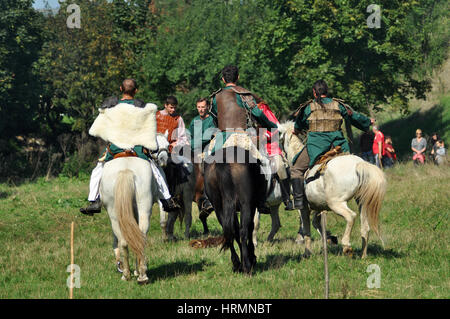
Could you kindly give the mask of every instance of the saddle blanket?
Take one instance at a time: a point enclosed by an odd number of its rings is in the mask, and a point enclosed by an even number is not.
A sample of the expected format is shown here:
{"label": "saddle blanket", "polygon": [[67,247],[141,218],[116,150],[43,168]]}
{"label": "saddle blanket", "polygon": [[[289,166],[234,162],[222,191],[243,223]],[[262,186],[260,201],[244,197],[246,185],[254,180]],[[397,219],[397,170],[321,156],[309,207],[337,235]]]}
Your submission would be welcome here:
{"label": "saddle blanket", "polygon": [[221,149],[224,149],[230,147],[238,147],[248,151],[252,157],[260,161],[261,163],[261,170],[263,174],[272,174],[270,163],[269,159],[265,156],[261,154],[252,140],[251,136],[245,133],[233,132],[234,133],[224,132],[220,132],[212,139],[209,145],[208,151],[203,153],[199,156],[203,159],[213,155],[216,152]]}

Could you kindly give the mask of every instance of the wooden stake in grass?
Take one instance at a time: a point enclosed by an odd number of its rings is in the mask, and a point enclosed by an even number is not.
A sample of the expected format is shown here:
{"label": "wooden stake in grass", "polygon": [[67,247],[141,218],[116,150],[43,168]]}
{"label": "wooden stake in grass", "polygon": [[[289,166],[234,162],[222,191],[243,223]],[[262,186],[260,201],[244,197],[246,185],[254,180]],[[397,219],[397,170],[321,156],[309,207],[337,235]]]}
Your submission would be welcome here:
{"label": "wooden stake in grass", "polygon": [[327,244],[326,223],[326,211],[322,211],[321,214],[321,219],[322,239],[323,244],[324,260],[324,265],[325,285],[325,299],[329,299],[329,278],[328,267],[327,248]]}
{"label": "wooden stake in grass", "polygon": [[74,277],[73,279],[74,271],[74,222],[72,222],[71,225],[71,238],[70,242],[71,248],[71,262],[70,281],[71,285],[70,283],[69,299],[73,299],[73,295]]}

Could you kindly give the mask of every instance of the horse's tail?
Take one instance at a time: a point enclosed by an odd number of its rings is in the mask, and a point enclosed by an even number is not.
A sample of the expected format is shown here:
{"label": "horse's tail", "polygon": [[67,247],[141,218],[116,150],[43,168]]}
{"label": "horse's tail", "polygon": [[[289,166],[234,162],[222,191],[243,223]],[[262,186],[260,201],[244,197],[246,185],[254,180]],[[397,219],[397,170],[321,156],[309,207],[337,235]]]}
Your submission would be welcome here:
{"label": "horse's tail", "polygon": [[144,250],[146,242],[146,239],[143,233],[142,233],[136,220],[134,214],[135,187],[134,174],[131,170],[126,169],[119,172],[116,182],[114,192],[115,200],[114,204],[119,223],[119,226],[123,237],[137,257],[140,259],[144,257]]}
{"label": "horse's tail", "polygon": [[383,242],[379,232],[379,214],[386,190],[386,185],[387,185],[385,176],[382,170],[376,166],[367,162],[361,162],[356,165],[356,171],[359,177],[359,188],[355,196],[358,200],[361,207],[361,214],[366,214],[370,225],[382,242]]}

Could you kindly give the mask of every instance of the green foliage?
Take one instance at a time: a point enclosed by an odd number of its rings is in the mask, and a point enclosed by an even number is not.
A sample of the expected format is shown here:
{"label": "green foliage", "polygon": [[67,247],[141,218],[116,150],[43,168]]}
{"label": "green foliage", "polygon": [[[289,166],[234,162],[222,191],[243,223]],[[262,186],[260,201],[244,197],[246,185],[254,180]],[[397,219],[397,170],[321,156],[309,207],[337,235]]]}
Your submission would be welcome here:
{"label": "green foliage", "polygon": [[37,59],[42,41],[40,30],[42,23],[42,17],[32,7],[32,0],[2,0],[0,4],[0,43],[0,137],[7,139],[19,134],[28,133],[36,128],[32,120],[37,111],[37,107],[39,100],[39,95],[36,89],[36,79],[31,71],[31,65]]}
{"label": "green foliage", "polygon": [[[0,144],[0,151],[15,143],[10,139],[19,134],[36,133],[49,144],[58,146],[58,137],[64,134],[86,132],[96,116],[98,107],[106,97],[120,94],[119,87],[123,78],[134,77],[140,86],[137,97],[161,105],[167,95],[176,95],[180,103],[179,110],[187,123],[196,115],[195,102],[199,97],[205,97],[221,87],[220,72],[226,64],[237,64],[240,69],[240,84],[264,98],[281,120],[301,103],[311,97],[311,85],[320,77],[327,81],[334,96],[345,99],[356,109],[367,113],[384,106],[405,113],[411,97],[422,98],[429,89],[432,70],[437,69],[447,57],[450,37],[448,0],[381,1],[381,28],[369,28],[367,24],[369,0],[243,0],[239,1],[205,0],[180,1],[172,0],[95,0],[77,0],[81,10],[81,29],[69,29],[66,24],[68,2],[63,2],[58,14],[45,16],[34,11],[31,0],[4,0],[0,4],[3,13],[0,19],[0,131],[3,140]],[[73,154],[76,147],[72,145],[64,154]]]}

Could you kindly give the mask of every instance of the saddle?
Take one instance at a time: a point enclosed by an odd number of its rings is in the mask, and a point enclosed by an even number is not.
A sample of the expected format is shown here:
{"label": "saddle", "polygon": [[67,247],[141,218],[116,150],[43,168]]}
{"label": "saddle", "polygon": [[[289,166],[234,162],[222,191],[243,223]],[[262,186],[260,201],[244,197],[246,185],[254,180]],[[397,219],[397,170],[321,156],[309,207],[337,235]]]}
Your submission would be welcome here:
{"label": "saddle", "polygon": [[[314,180],[319,178],[322,174],[323,175],[327,167],[328,162],[335,158],[339,156],[345,155],[349,154],[346,152],[342,152],[342,148],[341,146],[337,146],[324,154],[316,162],[313,167],[317,165],[320,165],[316,170],[313,176],[307,178],[305,181],[306,184]],[[306,176],[312,168],[308,169],[305,173],[305,177]]]}

